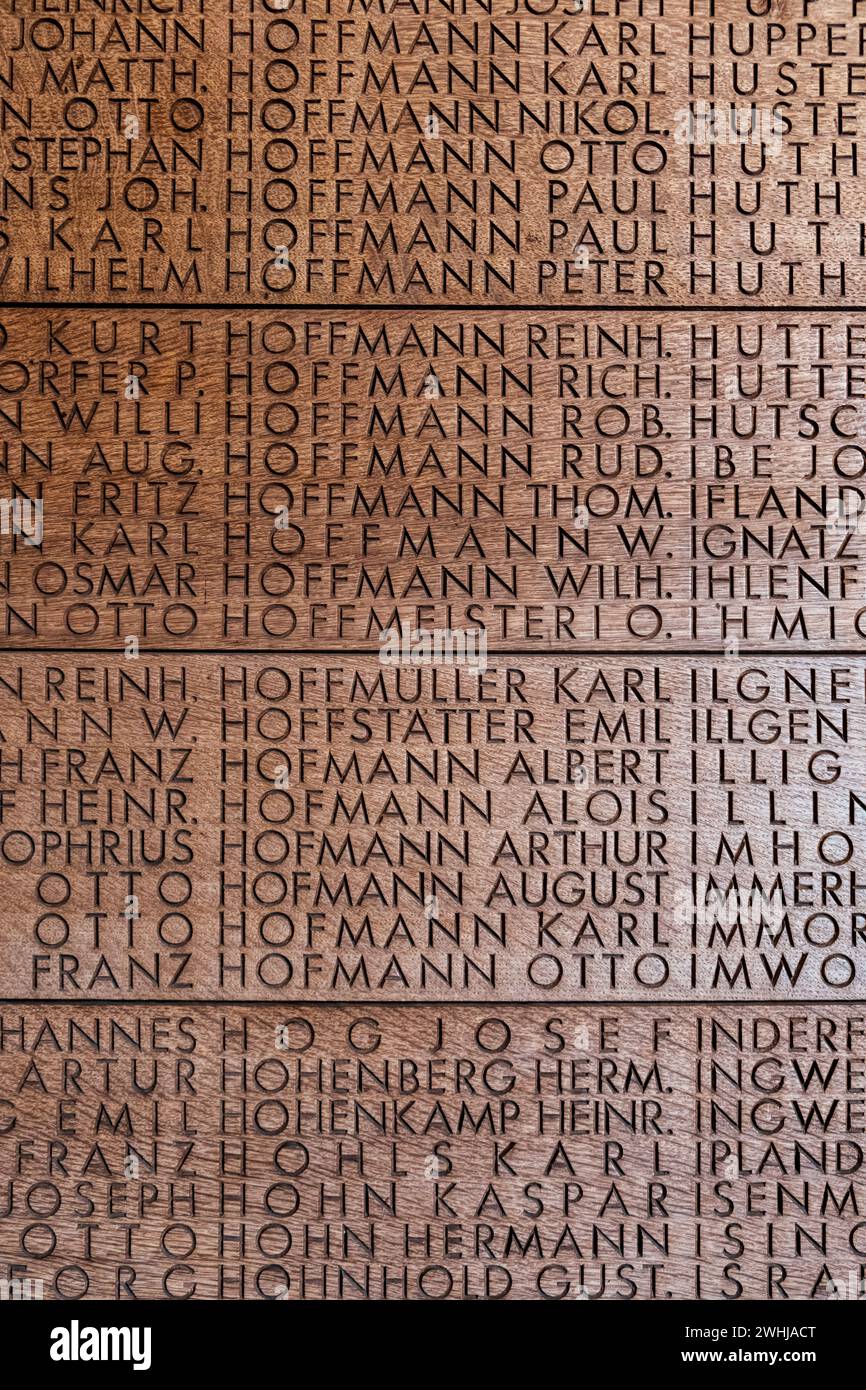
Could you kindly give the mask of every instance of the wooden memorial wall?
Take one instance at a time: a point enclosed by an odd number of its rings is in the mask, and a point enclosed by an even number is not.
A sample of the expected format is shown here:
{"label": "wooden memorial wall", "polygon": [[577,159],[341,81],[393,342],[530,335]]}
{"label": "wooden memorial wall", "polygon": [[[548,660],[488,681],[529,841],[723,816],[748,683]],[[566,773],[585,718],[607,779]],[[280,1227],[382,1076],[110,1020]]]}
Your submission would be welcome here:
{"label": "wooden memorial wall", "polygon": [[3,0],[0,40],[0,1274],[56,1300],[820,1300],[866,1275],[866,199],[866,3],[852,0]]}

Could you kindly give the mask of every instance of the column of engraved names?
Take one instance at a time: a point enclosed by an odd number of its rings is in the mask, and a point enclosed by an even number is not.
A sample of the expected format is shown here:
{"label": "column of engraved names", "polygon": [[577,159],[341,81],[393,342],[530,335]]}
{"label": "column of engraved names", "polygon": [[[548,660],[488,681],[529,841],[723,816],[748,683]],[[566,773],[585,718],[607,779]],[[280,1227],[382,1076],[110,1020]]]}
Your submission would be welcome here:
{"label": "column of engraved names", "polygon": [[732,304],[863,301],[862,265],[866,235],[858,191],[862,154],[862,98],[866,89],[861,0],[838,0],[820,8],[811,0],[801,0],[783,12],[762,1],[719,5],[713,0],[689,0],[683,101],[673,112],[672,179],[684,178],[683,201],[687,206],[689,291],[704,303],[723,297]]}
{"label": "column of engraved names", "polygon": [[278,0],[227,0],[226,27],[224,253],[220,292],[231,301],[293,299],[297,280],[297,256],[310,210],[302,204],[298,180],[313,159],[316,137],[298,116],[308,102],[299,100],[298,89],[318,90],[324,84],[318,63],[304,41],[307,27],[326,22],[306,18],[306,6],[294,9]]}
{"label": "column of engraved names", "polygon": [[[622,320],[574,321],[560,313],[432,313],[414,318],[354,310],[324,318],[314,313],[255,314],[245,329],[232,319],[232,475],[251,480],[231,493],[232,516],[249,512],[249,548],[261,559],[231,569],[230,634],[298,642],[374,647],[394,628],[482,629],[490,646],[585,647],[593,642],[635,650],[689,637],[686,453],[675,427],[674,390],[684,365],[683,333],[660,316],[623,315]],[[244,361],[253,343],[259,362]]]}
{"label": "column of engraved names", "polygon": [[866,1226],[863,1221],[864,1031],[863,1010],[840,1006],[802,1010],[777,1004],[771,1009],[701,1011],[695,1022],[694,1150],[696,1259],[694,1297],[731,1300],[862,1299],[866,1269]]}
{"label": "column of engraved names", "polygon": [[308,658],[274,654],[221,664],[220,988],[236,983],[259,997],[414,998],[648,998],[690,988],[681,941],[686,929],[680,883],[688,868],[689,811],[686,802],[669,789],[688,779],[687,666],[682,660],[646,668],[622,658],[549,660],[536,655],[494,659],[481,671],[444,666],[407,668],[357,656]]}
{"label": "column of engraved names", "polygon": [[692,636],[722,645],[730,655],[749,646],[804,647],[859,646],[866,630],[866,608],[862,605],[865,455],[860,439],[866,376],[866,327],[861,316],[759,313],[740,323],[703,314],[690,325],[688,419],[691,531]]}
{"label": "column of engraved names", "polygon": [[806,998],[859,997],[863,988],[866,887],[859,844],[866,806],[860,760],[864,737],[864,669],[862,660],[799,657],[756,660],[732,657],[709,662],[693,673],[693,736],[697,786],[698,862],[694,899],[699,909],[692,928],[699,973],[709,993],[787,997],[796,992]]}
{"label": "column of engraved names", "polygon": [[286,1009],[251,1006],[241,1022],[223,1019],[221,1284],[227,1295],[284,1299],[619,1299],[684,1297],[692,1281],[688,1129],[693,1066],[689,1030],[660,1009],[622,1013],[565,1007],[551,1012],[498,1004],[481,1009]]}
{"label": "column of engraved names", "polygon": [[297,199],[296,237],[290,250],[292,296],[307,302],[467,303],[593,301],[634,296],[662,302],[677,271],[669,263],[666,220],[671,211],[664,188],[669,143],[663,110],[669,52],[662,5],[643,4],[641,14],[620,18],[589,4],[580,12],[552,5],[548,14],[505,3],[467,3],[458,16],[451,7],[424,6],[409,14],[369,5],[362,11],[342,0],[322,13],[297,16],[307,84],[293,132],[307,157],[292,169]]}
{"label": "column of engraved names", "polygon": [[33,654],[23,657],[6,654],[0,661],[0,864],[16,906],[0,922],[5,990],[10,995],[78,998],[191,990],[200,966],[193,909],[193,880],[209,851],[196,782],[204,767],[198,762],[194,727],[200,682],[176,659]]}
{"label": "column of engraved names", "polygon": [[0,1199],[0,1251],[9,1276],[41,1280],[50,1298],[103,1297],[400,1298],[747,1298],[860,1297],[865,1273],[861,1182],[864,1079],[862,1011],[837,1005],[815,1008],[654,1010],[488,1006],[459,1010],[249,1006],[244,1012],[208,1006],[193,1013],[173,1005],[102,1010],[55,1005],[49,1018],[36,1004],[4,1010],[0,1026],[0,1150],[8,1177]]}
{"label": "column of engraved names", "polygon": [[307,524],[307,498],[319,469],[319,436],[324,430],[313,373],[310,401],[304,400],[304,360],[298,356],[298,335],[289,315],[233,316],[223,319],[225,443],[224,447],[222,599],[219,632],[225,645],[271,645],[318,634],[320,623],[315,586],[320,553]]}
{"label": "column of engraved names", "polygon": [[217,233],[216,208],[207,202],[221,175],[220,143],[205,134],[222,125],[223,105],[211,55],[221,46],[222,16],[205,14],[202,0],[159,6],[159,11],[131,13],[118,6],[23,4],[11,0],[0,13],[0,47],[5,55],[2,76],[2,120],[9,138],[0,235],[3,296],[59,303],[113,298],[120,304],[156,298],[178,301],[206,293],[214,278],[209,232]]}
{"label": "column of engraved names", "polygon": [[207,463],[208,332],[198,314],[119,311],[107,316],[80,309],[71,311],[7,310],[0,321],[0,368],[3,402],[0,412],[0,461],[8,489],[0,532],[0,621],[7,644],[111,646],[133,660],[141,646],[191,641],[207,626],[202,608],[208,560],[201,521],[212,508]]}
{"label": "column of engraved names", "polygon": [[78,1004],[4,1006],[0,1015],[0,1162],[4,1176],[0,1201],[0,1268],[3,1278],[29,1290],[23,1297],[70,1301],[88,1297],[124,1301],[151,1299],[176,1300],[214,1296],[212,1273],[216,1256],[214,1182],[210,1176],[218,1124],[215,1097],[220,1081],[209,1058],[202,1021],[177,1008],[156,1004],[96,1009]]}

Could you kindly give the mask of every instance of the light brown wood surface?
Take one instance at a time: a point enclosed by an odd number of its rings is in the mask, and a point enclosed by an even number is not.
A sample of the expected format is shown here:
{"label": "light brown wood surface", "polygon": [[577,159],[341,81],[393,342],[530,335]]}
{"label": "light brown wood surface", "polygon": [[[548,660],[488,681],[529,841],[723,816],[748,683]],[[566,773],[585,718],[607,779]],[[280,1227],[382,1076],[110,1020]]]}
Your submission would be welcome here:
{"label": "light brown wood surface", "polygon": [[[47,1296],[170,1298],[385,1299],[526,1298],[530,1299],[819,1298],[862,1268],[862,1178],[863,1014],[841,1009],[703,1010],[510,1008],[288,1008],[131,1010],[55,1007],[49,1033],[40,1009],[4,1010],[0,1142],[11,1181],[3,1189],[3,1254],[27,1277],[42,1276]],[[48,1159],[50,1132],[62,1124],[51,1181],[33,1181]],[[135,1074],[142,1092],[119,1103]],[[826,1174],[814,1171],[809,1156],[825,1155]],[[111,1095],[106,1094],[105,1052],[111,1053]]]}
{"label": "light brown wood surface", "polygon": [[[0,1281],[34,1280],[46,1299],[768,1300],[863,1296],[864,933],[866,224],[862,200],[863,22],[857,0],[670,0],[664,4],[244,0],[147,10],[3,8],[0,38]],[[485,639],[480,665],[411,659],[412,634],[471,631]],[[38,538],[10,522],[25,505],[40,508]]]}

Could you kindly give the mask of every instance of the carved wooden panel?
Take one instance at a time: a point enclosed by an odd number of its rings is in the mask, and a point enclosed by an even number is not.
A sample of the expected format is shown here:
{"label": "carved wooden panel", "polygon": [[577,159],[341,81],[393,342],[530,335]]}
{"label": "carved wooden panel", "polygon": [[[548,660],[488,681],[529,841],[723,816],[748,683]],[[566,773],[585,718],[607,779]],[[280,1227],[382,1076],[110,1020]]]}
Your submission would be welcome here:
{"label": "carved wooden panel", "polygon": [[862,1287],[866,749],[866,223],[862,190],[865,60],[860,0],[327,0],[172,0],[161,6],[8,4],[0,18],[0,1299],[822,1301]]}

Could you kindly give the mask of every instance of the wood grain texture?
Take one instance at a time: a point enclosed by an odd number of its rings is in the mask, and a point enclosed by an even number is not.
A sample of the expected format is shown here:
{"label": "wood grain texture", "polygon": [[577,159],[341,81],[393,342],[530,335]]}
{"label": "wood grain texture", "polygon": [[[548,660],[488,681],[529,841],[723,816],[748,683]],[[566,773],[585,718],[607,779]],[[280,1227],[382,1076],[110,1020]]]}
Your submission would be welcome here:
{"label": "wood grain texture", "polygon": [[859,998],[863,990],[864,923],[861,848],[866,669],[862,660],[671,659],[654,665],[532,656],[492,662],[482,674],[455,668],[393,668],[368,658],[214,657],[136,661],[83,655],[3,660],[1,862],[18,907],[2,921],[4,983],[10,994],[65,998],[165,997],[305,999],[600,999]]}
{"label": "wood grain texture", "polygon": [[177,0],[162,7],[10,0],[0,15],[0,1302],[16,1287],[52,1300],[797,1300],[863,1296],[864,909],[866,228],[862,207],[864,28],[861,0],[287,0]]}
{"label": "wood grain texture", "polygon": [[131,635],[148,647],[379,648],[383,633],[404,622],[414,628],[485,628],[489,648],[649,650],[671,648],[861,649],[864,627],[862,522],[866,460],[861,443],[866,319],[837,315],[759,314],[744,324],[706,314],[576,318],[548,313],[388,316],[374,310],[337,317],[258,313],[51,313],[15,310],[5,316],[0,437],[8,494],[43,498],[43,545],[0,535],[1,619],[8,644],[118,647]]}
{"label": "wood grain texture", "polygon": [[822,1298],[862,1268],[862,1011],[776,1007],[769,1011],[534,1009],[499,1005],[491,1010],[270,1008],[122,1010],[54,1007],[49,1021],[37,1007],[3,1014],[0,1145],[9,1179],[0,1190],[2,1258],[52,1297],[328,1299],[659,1299]]}
{"label": "wood grain texture", "polygon": [[773,0],[625,5],[614,15],[605,0],[535,6],[495,3],[293,5],[196,2],[150,14],[52,14],[26,8],[2,16],[10,194],[4,224],[3,292],[12,298],[183,302],[254,298],[265,303],[463,303],[630,304],[861,303],[864,289],[862,211],[858,188],[865,69],[858,5],[852,0]]}

